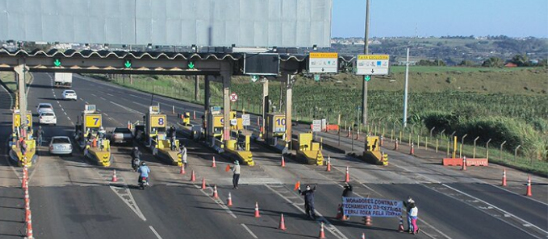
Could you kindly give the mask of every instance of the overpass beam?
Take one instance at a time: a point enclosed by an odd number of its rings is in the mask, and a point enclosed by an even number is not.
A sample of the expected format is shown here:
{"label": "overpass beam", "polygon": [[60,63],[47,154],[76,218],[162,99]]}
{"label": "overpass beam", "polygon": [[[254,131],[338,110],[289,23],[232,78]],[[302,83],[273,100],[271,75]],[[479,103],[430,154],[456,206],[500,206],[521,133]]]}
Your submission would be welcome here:
{"label": "overpass beam", "polygon": [[27,97],[25,89],[26,87],[25,74],[28,70],[25,63],[21,63],[14,67],[15,75],[18,87],[19,106],[20,114],[20,121],[21,129],[25,129],[25,134],[23,135],[26,135],[26,131],[28,126],[27,123],[27,110],[28,106]]}

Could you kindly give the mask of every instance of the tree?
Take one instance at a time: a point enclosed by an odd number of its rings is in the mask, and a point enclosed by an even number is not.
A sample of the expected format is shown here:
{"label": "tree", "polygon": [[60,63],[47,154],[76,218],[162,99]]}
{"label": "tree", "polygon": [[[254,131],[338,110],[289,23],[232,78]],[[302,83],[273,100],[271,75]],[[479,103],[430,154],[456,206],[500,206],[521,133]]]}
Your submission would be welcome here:
{"label": "tree", "polygon": [[516,55],[512,58],[511,62],[521,67],[522,66],[527,66],[529,65],[529,61],[527,56],[525,55],[523,55],[519,54],[521,55]]}
{"label": "tree", "polygon": [[503,65],[503,60],[497,57],[491,57],[483,62],[482,65],[484,67],[502,67]]}

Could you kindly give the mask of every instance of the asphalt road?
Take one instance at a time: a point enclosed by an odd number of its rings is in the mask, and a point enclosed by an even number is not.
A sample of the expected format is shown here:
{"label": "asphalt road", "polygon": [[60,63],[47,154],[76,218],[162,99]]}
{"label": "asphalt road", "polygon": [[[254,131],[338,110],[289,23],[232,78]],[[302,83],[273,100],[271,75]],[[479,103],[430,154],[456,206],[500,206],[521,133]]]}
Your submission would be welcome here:
{"label": "asphalt road", "polygon": [[[373,226],[365,227],[362,218],[353,217],[348,222],[334,219],[340,199],[346,165],[350,168],[356,196],[403,200],[410,194],[418,204],[421,232],[415,238],[548,238],[548,201],[544,193],[548,184],[547,178],[535,177],[534,198],[523,197],[523,186],[516,180],[508,189],[495,186],[495,177],[475,169],[464,172],[435,165],[430,160],[417,158],[397,152],[389,152],[391,163],[387,168],[366,164],[354,158],[326,149],[324,154],[330,154],[334,166],[332,172],[325,172],[325,167],[305,165],[288,159],[286,168],[279,167],[280,154],[255,143],[252,147],[257,165],[252,168],[243,165],[240,189],[234,190],[231,185],[231,174],[223,171],[229,160],[196,142],[185,140],[189,150],[189,167],[185,175],[179,175],[179,169],[155,158],[145,150],[143,159],[149,162],[152,171],[151,180],[152,186],[143,191],[135,188],[137,175],[130,170],[129,146],[113,146],[114,161],[111,168],[98,167],[76,150],[71,158],[48,155],[46,146],[41,148],[38,164],[31,169],[30,195],[35,238],[303,238],[319,236],[319,222],[325,222],[327,238],[359,238],[364,232],[367,238],[402,238],[410,235],[397,232],[398,218],[373,218]],[[75,123],[86,102],[96,105],[103,115],[103,125],[110,128],[141,120],[151,101],[151,95],[76,76],[72,88],[78,93],[79,101],[60,101],[62,89],[51,89],[52,79],[49,74],[35,74],[35,79],[30,88],[29,107],[34,111],[34,106],[40,102],[51,102],[58,117],[58,126],[45,126],[46,137],[57,135],[72,136]],[[24,231],[22,190],[18,188],[18,168],[10,167],[3,151],[0,167],[2,173],[0,215],[0,238],[18,238]],[[319,216],[316,221],[306,218],[303,211],[303,199],[292,189],[297,179],[303,184],[317,184],[316,207]],[[155,96],[154,103],[160,103],[163,110],[170,113],[173,105],[178,113],[196,110],[198,120],[203,112],[201,106]],[[199,182],[188,182],[191,169],[195,171],[199,180],[206,178],[208,186],[218,185],[220,199],[211,198],[212,189],[199,190]],[[5,139],[9,130],[10,112],[1,108],[0,139]],[[287,230],[283,231],[277,229],[280,213],[284,214]],[[235,206],[229,208],[224,204],[230,191]],[[255,203],[259,203],[261,218],[253,218]],[[176,115],[168,114],[168,123],[176,124]],[[119,180],[115,183],[110,182],[114,168]],[[211,168],[211,159],[215,155],[218,167]],[[297,130],[305,130],[305,126],[299,126]],[[508,175],[519,175],[518,171]]]}

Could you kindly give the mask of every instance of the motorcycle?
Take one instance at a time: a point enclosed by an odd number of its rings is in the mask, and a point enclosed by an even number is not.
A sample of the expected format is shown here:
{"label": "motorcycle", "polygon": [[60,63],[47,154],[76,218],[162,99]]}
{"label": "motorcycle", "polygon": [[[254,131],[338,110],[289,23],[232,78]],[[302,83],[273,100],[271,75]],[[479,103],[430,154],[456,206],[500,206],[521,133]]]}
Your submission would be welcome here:
{"label": "motorcycle", "polygon": [[141,179],[139,183],[140,189],[143,190],[144,190],[146,186],[149,186],[148,177],[141,177]]}
{"label": "motorcycle", "polygon": [[134,158],[132,161],[132,167],[135,172],[137,172],[138,169],[140,165],[140,158]]}

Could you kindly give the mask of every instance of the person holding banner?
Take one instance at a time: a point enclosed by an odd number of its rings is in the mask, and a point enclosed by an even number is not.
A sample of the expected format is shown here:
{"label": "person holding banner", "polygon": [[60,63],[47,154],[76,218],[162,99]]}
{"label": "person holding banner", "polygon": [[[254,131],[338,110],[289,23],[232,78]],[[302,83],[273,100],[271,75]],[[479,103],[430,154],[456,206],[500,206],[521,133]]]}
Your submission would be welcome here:
{"label": "person holding banner", "polygon": [[414,202],[410,204],[411,209],[410,210],[409,214],[411,218],[413,229],[413,231],[409,233],[415,234],[419,233],[420,230],[417,225],[418,213],[418,209],[415,204]]}
{"label": "person holding banner", "polygon": [[404,204],[406,208],[407,218],[407,223],[408,227],[407,232],[412,233],[414,228],[413,229],[411,214],[410,216],[411,204],[414,204],[414,201],[409,195],[407,201],[404,201],[403,204]]}
{"label": "person holding banner", "polygon": [[316,185],[312,190],[310,185],[306,185],[306,191],[301,191],[300,186],[298,189],[300,195],[304,196],[305,204],[305,211],[306,213],[310,218],[315,220],[316,218],[314,208],[314,192],[316,189]]}

